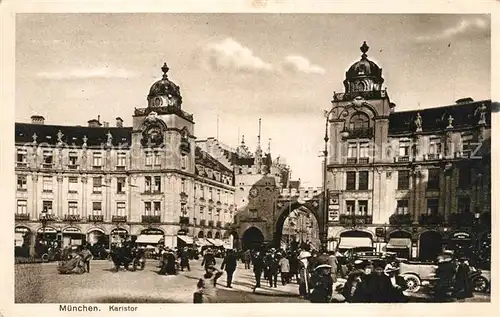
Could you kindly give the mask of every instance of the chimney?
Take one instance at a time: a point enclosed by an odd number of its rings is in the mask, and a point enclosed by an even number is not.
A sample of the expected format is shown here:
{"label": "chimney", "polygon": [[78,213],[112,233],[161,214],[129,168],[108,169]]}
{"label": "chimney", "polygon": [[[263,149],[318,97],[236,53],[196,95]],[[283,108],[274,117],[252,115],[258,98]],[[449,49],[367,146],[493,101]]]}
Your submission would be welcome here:
{"label": "chimney", "polygon": [[44,123],[45,118],[42,116],[38,115],[35,115],[31,116],[31,122],[32,124],[36,124],[43,125]]}
{"label": "chimney", "polygon": [[461,104],[470,103],[474,102],[473,98],[469,97],[465,97],[467,98],[463,98],[456,100],[456,104]]}
{"label": "chimney", "polygon": [[92,127],[94,128],[99,127],[101,126],[100,122],[96,119],[92,119],[88,121],[88,127]]}
{"label": "chimney", "polygon": [[121,117],[117,117],[116,120],[116,127],[121,128],[123,127],[123,119]]}
{"label": "chimney", "polygon": [[103,127],[109,127],[109,122],[105,121],[103,121]]}

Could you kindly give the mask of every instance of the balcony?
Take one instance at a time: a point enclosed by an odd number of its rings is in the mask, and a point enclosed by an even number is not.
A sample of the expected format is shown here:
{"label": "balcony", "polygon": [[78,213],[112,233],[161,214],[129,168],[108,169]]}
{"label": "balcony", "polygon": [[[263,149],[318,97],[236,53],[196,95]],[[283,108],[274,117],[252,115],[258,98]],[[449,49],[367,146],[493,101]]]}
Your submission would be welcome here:
{"label": "balcony", "polygon": [[208,227],[212,227],[210,228],[214,227],[214,221],[208,221]]}
{"label": "balcony", "polygon": [[81,219],[80,215],[64,215],[63,220],[63,221],[68,222],[77,222],[81,221]]}
{"label": "balcony", "polygon": [[410,162],[410,157],[408,156],[402,156],[395,158],[397,162],[401,162],[405,163]]}
{"label": "balcony", "polygon": [[127,168],[124,166],[116,166],[116,170],[121,171],[123,171]]}
{"label": "balcony", "polygon": [[439,214],[431,214],[429,215],[421,215],[419,219],[419,224],[422,225],[438,225],[443,224],[443,217]]}
{"label": "balcony", "polygon": [[466,212],[462,213],[453,213],[449,215],[448,223],[453,226],[464,227],[473,226],[474,222],[474,215],[470,212]]}
{"label": "balcony", "polygon": [[91,167],[93,168],[91,169],[96,170],[102,170],[103,167],[98,165],[95,165]]}
{"label": "balcony", "polygon": [[372,224],[373,222],[373,216],[371,215],[340,215],[339,220],[339,221],[341,225],[354,226],[359,225]]}
{"label": "balcony", "polygon": [[15,220],[18,221],[29,221],[30,219],[30,215],[28,214],[24,214],[16,213],[15,216]]}
{"label": "balcony", "polygon": [[438,160],[442,158],[442,155],[440,154],[427,154],[426,157],[427,160]]}
{"label": "balcony", "polygon": [[372,138],[374,134],[373,131],[374,131],[372,127],[368,127],[370,128],[364,128],[352,129],[348,131],[349,133],[348,137],[346,138]]}
{"label": "balcony", "polygon": [[89,215],[88,217],[88,221],[91,222],[103,222],[104,220],[104,216],[102,215]]}
{"label": "balcony", "polygon": [[44,221],[56,221],[57,219],[55,215],[50,213],[41,213],[39,216],[39,220]]}
{"label": "balcony", "polygon": [[46,169],[50,169],[53,168],[54,164],[52,163],[43,163],[42,166],[42,168]]}
{"label": "balcony", "polygon": [[222,224],[221,221],[217,221],[216,226],[218,228],[222,228]]}
{"label": "balcony", "polygon": [[201,227],[205,227],[206,223],[207,222],[203,219],[201,220],[200,220],[199,224]]}
{"label": "balcony", "polygon": [[28,166],[27,162],[18,162],[17,161],[16,166],[21,168],[25,167],[29,167]]}
{"label": "balcony", "polygon": [[369,162],[369,158],[367,157],[360,157],[359,160],[359,164],[368,164]]}
{"label": "balcony", "polygon": [[183,217],[181,216],[179,220],[179,223],[182,225],[189,225],[190,221],[189,222],[189,217]]}
{"label": "balcony", "polygon": [[347,158],[346,159],[346,164],[356,164],[357,162],[357,158],[353,157],[349,157]]}
{"label": "balcony", "polygon": [[68,169],[75,170],[79,169],[78,168],[78,165],[74,164],[69,164],[68,167]]}
{"label": "balcony", "polygon": [[392,214],[389,219],[389,223],[392,225],[411,225],[412,223],[412,218],[410,214]]}
{"label": "balcony", "polygon": [[160,223],[161,221],[161,217],[158,215],[142,215],[142,223]]}
{"label": "balcony", "polygon": [[123,216],[113,215],[112,218],[112,222],[116,223],[120,223],[127,222],[127,216]]}

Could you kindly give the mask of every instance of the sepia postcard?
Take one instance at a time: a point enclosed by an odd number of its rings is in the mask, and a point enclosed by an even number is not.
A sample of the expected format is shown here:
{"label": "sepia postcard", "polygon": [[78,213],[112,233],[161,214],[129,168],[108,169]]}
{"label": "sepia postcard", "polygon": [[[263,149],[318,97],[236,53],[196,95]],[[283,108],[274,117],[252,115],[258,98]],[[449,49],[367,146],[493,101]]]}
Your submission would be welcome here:
{"label": "sepia postcard", "polygon": [[498,315],[498,220],[494,193],[498,179],[494,141],[498,103],[498,3],[494,1],[359,2],[268,0],[240,1],[164,1],[82,2],[4,1],[0,6],[2,17],[2,165],[2,201],[4,205],[0,314],[6,316],[28,315],[161,314],[309,315],[314,314],[413,315]]}

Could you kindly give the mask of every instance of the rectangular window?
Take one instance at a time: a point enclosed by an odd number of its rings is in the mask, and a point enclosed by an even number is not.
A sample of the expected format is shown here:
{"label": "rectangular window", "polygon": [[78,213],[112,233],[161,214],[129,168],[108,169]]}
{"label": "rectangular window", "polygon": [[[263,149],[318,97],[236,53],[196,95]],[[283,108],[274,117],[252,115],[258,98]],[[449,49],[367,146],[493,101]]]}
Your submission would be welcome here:
{"label": "rectangular window", "polygon": [[92,214],[95,215],[101,215],[102,213],[102,203],[100,202],[93,202],[92,205]]}
{"label": "rectangular window", "polygon": [[154,215],[157,216],[161,214],[161,203],[159,202],[154,202]]}
{"label": "rectangular window", "polygon": [[348,146],[348,158],[357,158],[357,143],[349,143]]}
{"label": "rectangular window", "polygon": [[53,163],[53,151],[51,150],[44,150],[43,153],[43,164],[47,166],[51,166]]}
{"label": "rectangular window", "polygon": [[125,191],[125,185],[126,181],[125,177],[118,177],[117,180],[117,193],[124,193]]}
{"label": "rectangular window", "polygon": [[101,193],[102,191],[102,177],[93,177],[93,192],[96,193]]}
{"label": "rectangular window", "polygon": [[402,157],[409,157],[410,155],[410,141],[408,140],[400,140],[399,143],[399,156]]}
{"label": "rectangular window", "polygon": [[68,214],[71,215],[77,215],[78,213],[78,203],[75,201],[69,201],[68,204]]}
{"label": "rectangular window", "polygon": [[161,152],[154,152],[154,165],[161,165]]}
{"label": "rectangular window", "polygon": [[181,158],[181,167],[182,169],[186,169],[187,167],[187,157],[186,155],[182,155]]}
{"label": "rectangular window", "polygon": [[144,202],[144,214],[149,216],[150,214],[151,216],[151,202]]}
{"label": "rectangular window", "polygon": [[117,166],[124,167],[126,166],[126,153],[124,152],[119,152],[117,156]]}
{"label": "rectangular window", "polygon": [[461,167],[459,170],[459,188],[463,189],[470,188],[472,183],[471,176],[471,169],[466,167]]}
{"label": "rectangular window", "polygon": [[149,166],[153,164],[153,153],[150,151],[146,151],[145,154],[145,165]]}
{"label": "rectangular window", "polygon": [[440,154],[442,149],[441,146],[441,138],[439,137],[431,137],[430,140],[429,150],[429,154],[436,156]]}
{"label": "rectangular window", "polygon": [[204,186],[202,185],[200,185],[200,196],[201,198],[205,198],[205,193]]}
{"label": "rectangular window", "polygon": [[355,207],[355,201],[351,200],[347,200],[346,203],[346,213],[349,215],[354,215]]}
{"label": "rectangular window", "polygon": [[100,152],[94,152],[93,155],[93,166],[96,167],[101,167],[102,165],[102,153]]}
{"label": "rectangular window", "polygon": [[151,192],[152,186],[152,177],[150,176],[145,176],[145,192]]}
{"label": "rectangular window", "polygon": [[68,165],[73,167],[78,165],[78,156],[77,152],[70,152],[69,155],[69,160]]}
{"label": "rectangular window", "polygon": [[53,188],[53,178],[50,176],[44,176],[43,179],[43,189],[42,187],[43,192],[52,192]]}
{"label": "rectangular window", "polygon": [[161,192],[161,176],[154,176],[154,192],[158,193]]}
{"label": "rectangular window", "polygon": [[18,175],[17,178],[17,189],[20,190],[24,191],[27,190],[27,176],[25,175]]}
{"label": "rectangular window", "polygon": [[366,200],[359,200],[358,203],[358,215],[367,215],[368,213],[368,201]]}
{"label": "rectangular window", "polygon": [[68,180],[68,191],[71,193],[77,193],[78,191],[78,178],[76,177],[69,177]]}
{"label": "rectangular window", "polygon": [[439,199],[427,199],[427,214],[430,215],[437,215],[438,213],[439,203]]}
{"label": "rectangular window", "polygon": [[360,144],[360,150],[359,157],[362,158],[368,158],[369,156],[369,143],[367,142],[363,142],[361,143]]}
{"label": "rectangular window", "polygon": [[368,190],[368,171],[360,171],[358,174],[358,189],[361,190]]}
{"label": "rectangular window", "polygon": [[17,213],[20,214],[27,214],[27,201],[25,200],[18,200],[17,203]]}
{"label": "rectangular window", "polygon": [[125,202],[117,202],[116,215],[121,216],[125,216]]}
{"label": "rectangular window", "polygon": [[401,190],[405,190],[409,189],[410,179],[408,170],[402,170],[398,171],[398,189]]}
{"label": "rectangular window", "polygon": [[355,190],[356,186],[356,172],[346,172],[346,190]]}
{"label": "rectangular window", "polygon": [[429,169],[428,172],[428,178],[427,189],[431,190],[435,190],[439,189],[440,177],[440,169]]}
{"label": "rectangular window", "polygon": [[53,212],[52,205],[52,201],[43,201],[42,204],[42,211],[45,213],[52,214]]}
{"label": "rectangular window", "polygon": [[217,201],[221,202],[219,201],[221,201],[221,194],[220,190],[217,190]]}
{"label": "rectangular window", "polygon": [[181,192],[187,193],[186,192],[186,183],[185,179],[182,179],[181,182]]}
{"label": "rectangular window", "polygon": [[399,214],[407,214],[409,213],[408,206],[408,200],[398,200],[397,203],[397,208],[396,213]]}
{"label": "rectangular window", "polygon": [[471,202],[469,197],[460,197],[458,198],[457,209],[458,213],[461,214],[469,213],[470,211],[470,202]]}
{"label": "rectangular window", "polygon": [[473,144],[475,140],[474,141],[474,136],[472,132],[465,132],[461,134],[462,150],[464,153],[465,154],[471,154],[471,153],[474,149],[475,145]]}
{"label": "rectangular window", "polygon": [[214,199],[213,192],[212,188],[210,186],[209,188],[209,195],[211,200],[213,200]]}
{"label": "rectangular window", "polygon": [[18,165],[22,165],[27,163],[27,150],[25,149],[17,149],[17,157],[16,162],[17,160]]}

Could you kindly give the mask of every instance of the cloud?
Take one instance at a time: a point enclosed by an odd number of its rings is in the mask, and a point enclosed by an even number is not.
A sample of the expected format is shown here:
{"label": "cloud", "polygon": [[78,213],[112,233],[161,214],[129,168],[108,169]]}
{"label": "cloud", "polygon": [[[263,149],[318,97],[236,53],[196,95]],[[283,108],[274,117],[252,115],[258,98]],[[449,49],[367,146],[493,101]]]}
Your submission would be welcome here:
{"label": "cloud", "polygon": [[116,69],[112,69],[106,66],[107,67],[82,68],[78,68],[70,69],[62,71],[42,72],[38,72],[37,76],[41,78],[53,80],[81,79],[102,78],[128,78],[133,77],[134,74],[122,68]]}
{"label": "cloud", "polygon": [[451,38],[458,35],[474,30],[486,30],[489,28],[489,24],[487,20],[482,18],[477,18],[473,19],[463,19],[456,24],[455,26],[444,29],[443,31],[435,34],[425,35],[416,37],[416,42],[425,42],[438,40]]}
{"label": "cloud", "polygon": [[312,64],[307,58],[297,55],[290,55],[285,57],[285,58],[281,65],[281,69],[286,71],[290,71],[295,73],[318,74],[324,74],[325,70],[321,66]]}
{"label": "cloud", "polygon": [[221,69],[244,72],[268,72],[274,70],[271,64],[266,62],[254,54],[254,52],[249,48],[243,45],[231,38],[227,38],[221,41],[208,43],[202,50],[202,54],[203,62],[212,69],[216,70]]}

